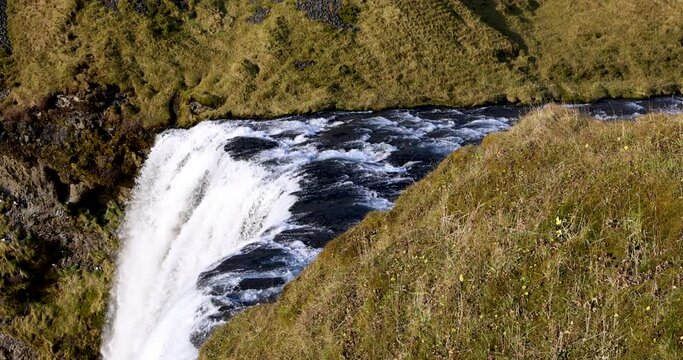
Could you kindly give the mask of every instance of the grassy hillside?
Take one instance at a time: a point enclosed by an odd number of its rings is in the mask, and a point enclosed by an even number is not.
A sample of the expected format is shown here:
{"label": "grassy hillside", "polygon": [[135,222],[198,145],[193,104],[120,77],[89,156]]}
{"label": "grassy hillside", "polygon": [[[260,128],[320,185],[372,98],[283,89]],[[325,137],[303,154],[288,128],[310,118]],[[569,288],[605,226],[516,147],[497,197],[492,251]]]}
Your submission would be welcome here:
{"label": "grassy hillside", "polygon": [[201,359],[276,359],[365,358],[369,359],[502,358],[576,359],[589,358],[676,359],[683,357],[683,218],[683,117],[649,116],[634,122],[599,122],[559,107],[549,107],[528,116],[509,132],[489,136],[481,146],[463,148],[448,158],[435,172],[403,193],[392,212],[371,214],[362,223],[328,245],[317,260],[287,287],[278,303],[257,306],[242,313],[218,330],[202,349]]}
{"label": "grassy hillside", "polygon": [[286,0],[282,1],[160,0],[19,0],[8,2],[9,34],[13,50],[3,77],[13,90],[5,102],[4,108],[42,106],[52,94],[85,92],[95,84],[116,86],[131,100],[121,112],[149,126],[193,122],[203,118],[231,115],[265,116],[334,107],[349,109],[427,104],[468,105],[504,100],[536,103],[546,100],[584,100],[605,97],[636,97],[680,92],[683,67],[683,2],[659,0],[608,1],[572,0],[511,0],[489,1],[455,0],[422,1],[398,0]]}
{"label": "grassy hillside", "polygon": [[[7,349],[22,349],[45,358],[96,358],[115,247],[114,220],[104,218],[113,199],[120,203],[157,130],[170,126],[186,126],[205,119],[226,116],[266,116],[331,108],[358,109],[426,104],[469,105],[501,101],[536,103],[551,100],[573,101],[610,97],[638,97],[681,92],[683,79],[683,2],[668,0],[538,0],[426,0],[0,0],[0,172],[0,186],[8,203],[20,204],[0,217],[0,237],[11,236],[12,242],[0,243],[0,359]],[[351,329],[395,329],[410,329],[376,351],[415,351],[448,337],[414,319],[401,324],[406,313],[384,314],[385,323],[364,323],[380,304],[388,312],[394,300],[378,292],[377,302],[367,304],[359,319],[321,303],[301,316],[317,322],[328,352],[371,350]],[[505,329],[511,338],[456,335],[480,344],[466,349],[525,350],[525,343],[516,343],[523,332],[541,348],[556,339],[557,347],[596,342],[596,336],[577,344],[579,330],[549,318],[541,327],[514,328],[510,314],[504,324],[493,321],[482,311],[483,319],[469,322],[473,334],[487,335],[481,329]],[[431,277],[418,272],[430,252],[442,253],[443,239],[469,218],[452,206],[458,196],[474,201],[489,188],[475,189],[468,195],[444,182],[443,191],[453,192],[448,211],[459,223],[424,217],[419,238],[431,236],[434,247],[406,248],[426,258],[410,258],[413,265],[398,258],[395,268],[407,272],[402,281],[416,281],[411,291],[432,288]],[[585,203],[612,207],[619,217],[623,204],[643,202],[647,214],[615,219],[614,231],[633,231],[642,220],[645,238],[674,236],[680,225],[654,223],[669,216],[640,197],[624,198],[615,190],[615,201]],[[487,276],[497,279],[490,294],[505,294],[506,304],[537,303],[505,290],[527,285],[507,284],[513,263],[502,262],[488,274],[468,273],[443,289],[489,285]],[[387,219],[405,213],[404,223],[412,225],[409,215],[440,202],[420,198],[415,208],[405,199],[391,215],[375,215],[344,239],[357,239],[374,224],[398,231]],[[491,218],[476,224],[479,228],[507,221],[513,230],[517,220],[503,194],[486,194],[497,202],[482,203]],[[293,344],[278,343],[306,352],[307,333],[294,305],[283,305],[282,319],[270,325],[297,327]],[[340,239],[311,272],[328,262],[333,280],[337,266],[356,264],[356,251]],[[583,189],[594,179],[565,164],[563,169],[587,176],[573,186],[567,173],[548,168],[541,186],[564,181],[571,190]],[[426,311],[421,317],[446,316],[437,309],[430,292],[403,305]],[[375,274],[367,262],[363,271],[374,274],[367,280],[392,296],[407,296],[384,283],[399,273]],[[643,249],[635,248],[617,256],[638,257],[637,274],[650,274],[644,259],[666,248]],[[593,335],[599,334],[594,318],[583,324],[577,314],[565,317]],[[632,335],[602,336],[603,341],[628,342],[649,329],[637,327]],[[467,251],[478,254],[477,245],[492,251],[509,251],[505,244],[495,247],[490,236]],[[546,223],[534,232],[569,231],[557,239],[568,239],[573,228]],[[620,285],[619,296],[649,279],[639,275]],[[622,148],[615,139],[592,139],[595,149]],[[554,244],[565,253],[593,250],[557,240]],[[578,202],[567,205],[566,221],[581,221]],[[669,127],[634,128],[628,131],[653,131],[641,141],[674,129]],[[546,188],[528,188],[521,193],[546,200]],[[643,152],[644,159],[671,150],[667,147]],[[635,289],[669,295],[649,283]],[[350,284],[348,288],[330,281],[347,293],[367,291]],[[595,152],[588,159],[603,167],[603,154]],[[431,179],[446,178],[453,160]],[[453,158],[476,157],[479,150],[469,150]],[[534,133],[565,131],[540,125]],[[570,300],[553,300],[546,313]],[[525,239],[532,235],[510,231],[509,237]],[[470,182],[499,181],[494,178],[471,177]],[[611,305],[623,300],[592,296]],[[381,267],[389,267],[384,258],[371,258]],[[613,173],[617,184],[632,179]],[[293,299],[298,290],[293,286],[284,299]],[[40,193],[47,188],[51,194],[49,202]],[[657,344],[667,351],[662,333]],[[560,215],[550,214],[543,214],[551,222]],[[248,345],[235,340],[235,350]],[[661,194],[645,187],[654,199]],[[361,263],[372,259],[363,252]],[[490,165],[478,162],[482,172]],[[679,160],[669,153],[671,165]],[[26,191],[41,190],[27,198]],[[587,275],[579,281],[595,281]],[[561,211],[550,207],[535,210]],[[636,156],[631,147],[625,154]]]}

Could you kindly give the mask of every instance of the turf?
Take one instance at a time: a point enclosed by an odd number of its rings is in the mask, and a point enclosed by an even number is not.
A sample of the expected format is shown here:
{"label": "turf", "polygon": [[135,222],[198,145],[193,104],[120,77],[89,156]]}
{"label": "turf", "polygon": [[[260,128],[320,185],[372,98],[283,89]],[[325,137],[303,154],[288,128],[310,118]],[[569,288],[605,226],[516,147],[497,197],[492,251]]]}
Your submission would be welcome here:
{"label": "turf", "polygon": [[[22,355],[29,358],[48,359],[94,359],[98,357],[101,332],[104,327],[109,287],[114,269],[113,261],[101,251],[91,251],[83,261],[88,261],[89,266],[77,265],[65,266],[58,259],[65,255],[55,239],[39,239],[28,229],[14,230],[4,213],[11,209],[12,199],[1,195],[0,200],[0,275],[0,336],[8,336],[24,344],[28,352]],[[78,219],[80,227],[100,233],[101,238],[100,248],[115,249],[117,240],[114,235],[122,214],[118,207],[112,206],[101,219],[84,213]],[[0,358],[4,359],[4,355],[13,356],[0,351]]]}

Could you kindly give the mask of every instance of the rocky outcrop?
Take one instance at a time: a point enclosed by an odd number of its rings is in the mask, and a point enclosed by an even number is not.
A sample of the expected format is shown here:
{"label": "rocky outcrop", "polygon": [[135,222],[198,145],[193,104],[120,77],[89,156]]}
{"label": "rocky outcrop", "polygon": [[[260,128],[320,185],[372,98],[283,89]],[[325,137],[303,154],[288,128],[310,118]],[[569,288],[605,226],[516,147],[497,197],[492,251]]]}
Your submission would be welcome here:
{"label": "rocky outcrop", "polygon": [[[105,292],[108,284],[102,269],[114,261],[116,254],[115,228],[129,188],[155,133],[155,129],[142,129],[139,123],[124,120],[124,114],[135,110],[124,95],[115,87],[92,86],[82,92],[58,95],[33,108],[20,110],[6,109],[0,113],[0,223],[3,233],[0,240],[10,252],[1,254],[8,257],[10,273],[0,273],[0,358],[33,359],[32,351],[38,352],[39,358],[49,358],[39,341],[51,341],[56,355],[64,348],[65,358],[93,358],[97,351],[97,343],[77,344],[70,338],[54,333],[36,342],[22,331],[45,331],[41,322],[36,320],[33,329],[14,328],[14,319],[24,316],[33,316],[25,311],[36,303],[43,310],[60,301],[59,289],[65,276],[87,277],[90,282],[73,285],[84,291]],[[98,317],[104,315],[104,308],[88,308],[82,316],[83,326],[68,336],[87,336],[101,327]],[[73,311],[72,302],[62,311]],[[64,315],[48,314],[58,320]],[[18,338],[27,341],[25,345]]]}
{"label": "rocky outcrop", "polygon": [[77,219],[68,207],[68,201],[77,194],[71,194],[70,186],[62,183],[55,171],[41,160],[31,161],[22,160],[3,151],[0,155],[0,190],[9,203],[4,205],[4,214],[9,221],[9,228],[29,235],[47,245],[52,249],[49,257],[53,263],[47,265],[82,266],[93,267],[98,265],[86,263],[87,253],[94,251],[108,252],[101,239],[99,234],[79,225]]}
{"label": "rocky outcrop", "polygon": [[350,27],[349,25],[344,23],[341,18],[340,13],[342,6],[342,0],[297,0],[296,5],[297,9],[306,13],[311,19],[323,22],[338,29],[345,29]]}
{"label": "rocky outcrop", "polygon": [[126,98],[115,88],[91,88],[87,94],[62,94],[48,101],[44,108],[27,110],[17,114],[11,113],[0,114],[0,191],[13,200],[13,206],[6,212],[12,228],[30,230],[35,237],[58,246],[65,253],[59,256],[59,261],[70,264],[81,264],[86,257],[82,254],[93,251],[105,251],[98,236],[77,225],[77,215],[83,212],[102,213],[110,201],[121,203],[127,188],[131,186],[135,174],[154,135],[153,129],[142,130],[139,125],[122,121],[120,114],[128,104]]}
{"label": "rocky outcrop", "polygon": [[7,0],[0,0],[0,49],[8,53],[11,53],[11,46],[8,33],[7,24]]}
{"label": "rocky outcrop", "polygon": [[25,360],[32,360],[37,359],[36,354],[32,350],[32,349],[22,342],[14,338],[5,335],[0,332],[0,359]]}
{"label": "rocky outcrop", "polygon": [[263,22],[269,13],[270,9],[265,7],[259,6],[258,5],[254,12],[251,16],[247,18],[247,22],[254,24],[259,24]]}

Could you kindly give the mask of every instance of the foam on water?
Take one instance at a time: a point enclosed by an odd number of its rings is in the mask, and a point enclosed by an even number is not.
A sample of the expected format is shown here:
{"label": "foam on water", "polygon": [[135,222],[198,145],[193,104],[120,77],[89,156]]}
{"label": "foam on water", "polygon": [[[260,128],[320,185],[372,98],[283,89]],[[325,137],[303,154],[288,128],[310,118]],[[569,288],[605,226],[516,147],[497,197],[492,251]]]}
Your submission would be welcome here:
{"label": "foam on water", "polygon": [[[480,141],[487,133],[506,130],[525,110],[504,105],[469,110],[433,108],[371,112],[333,112],[310,117],[294,116],[272,121],[241,121],[205,122],[187,130],[171,130],[159,135],[138,177],[120,233],[123,244],[111,298],[108,322],[101,352],[105,359],[195,359],[198,354],[197,348],[214,328],[245,307],[275,299],[285,285],[314,259],[326,242],[361,220],[368,211],[389,209],[400,191],[432,170],[447,154],[464,145]],[[656,109],[675,112],[683,103],[679,98],[672,98],[649,107],[642,103],[601,103],[581,109],[609,119],[609,109],[617,109],[622,118]]]}

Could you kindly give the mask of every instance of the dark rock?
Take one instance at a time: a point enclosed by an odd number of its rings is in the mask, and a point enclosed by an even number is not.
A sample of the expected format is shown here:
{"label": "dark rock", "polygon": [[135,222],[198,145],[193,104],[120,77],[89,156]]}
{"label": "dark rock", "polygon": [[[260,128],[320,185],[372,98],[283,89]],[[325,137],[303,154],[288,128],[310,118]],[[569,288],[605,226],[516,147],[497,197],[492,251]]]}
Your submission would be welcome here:
{"label": "dark rock", "polygon": [[259,152],[277,147],[278,143],[274,141],[260,138],[246,137],[237,137],[232,139],[224,146],[224,150],[230,154],[235,160],[247,160],[259,153]]}
{"label": "dark rock", "polygon": [[145,15],[149,14],[149,8],[145,0],[132,0],[131,3],[134,10],[140,14]]}
{"label": "dark rock", "polygon": [[282,285],[284,285],[285,281],[283,278],[278,277],[274,278],[246,278],[241,280],[239,284],[239,288],[243,290],[251,289],[254,290],[259,290],[271,288]]}
{"label": "dark rock", "polygon": [[203,273],[199,276],[198,284],[201,288],[212,278],[228,272],[239,272],[243,271],[262,272],[269,271],[285,267],[289,264],[287,261],[289,254],[282,250],[263,246],[263,244],[256,244],[251,246],[247,246],[241,250],[241,253],[229,257],[225,259],[217,266],[213,269]]}
{"label": "dark rock", "polygon": [[118,10],[118,4],[119,0],[99,0],[104,6],[111,10]]}
{"label": "dark rock", "polygon": [[40,139],[43,144],[49,144],[58,146],[64,144],[69,137],[70,136],[69,131],[67,128],[53,124],[46,124],[42,129],[40,136]]}
{"label": "dark rock", "polygon": [[279,243],[288,244],[296,241],[300,241],[306,245],[315,248],[322,248],[337,235],[328,229],[324,229],[308,227],[303,227],[303,228],[287,230],[284,231],[275,236],[274,241]]}
{"label": "dark rock", "polygon": [[300,60],[295,60],[294,63],[294,67],[298,69],[299,70],[303,70],[306,68],[315,64],[315,61],[311,60],[306,61]]}
{"label": "dark rock", "polygon": [[416,162],[410,169],[411,175],[416,178],[420,178],[426,175],[429,171],[433,170],[436,166],[443,158],[444,154],[437,152],[430,148],[417,145],[413,148],[400,149],[392,153],[387,160],[391,164],[395,166],[403,166],[407,163],[412,162]]}
{"label": "dark rock", "polygon": [[187,10],[189,6],[188,1],[189,0],[172,0],[173,3],[179,8],[183,10]]}
{"label": "dark rock", "polygon": [[12,50],[11,45],[9,38],[7,26],[7,0],[0,0],[0,49],[4,50],[7,53],[11,53]]}
{"label": "dark rock", "polygon": [[259,24],[263,22],[269,13],[270,9],[265,7],[259,6],[258,6],[255,11],[251,16],[247,18],[247,22],[254,24]]}
{"label": "dark rock", "polygon": [[321,21],[337,29],[346,29],[351,27],[342,21],[339,13],[342,7],[342,0],[297,0],[296,5],[297,9],[306,13],[308,17],[314,20]]}

